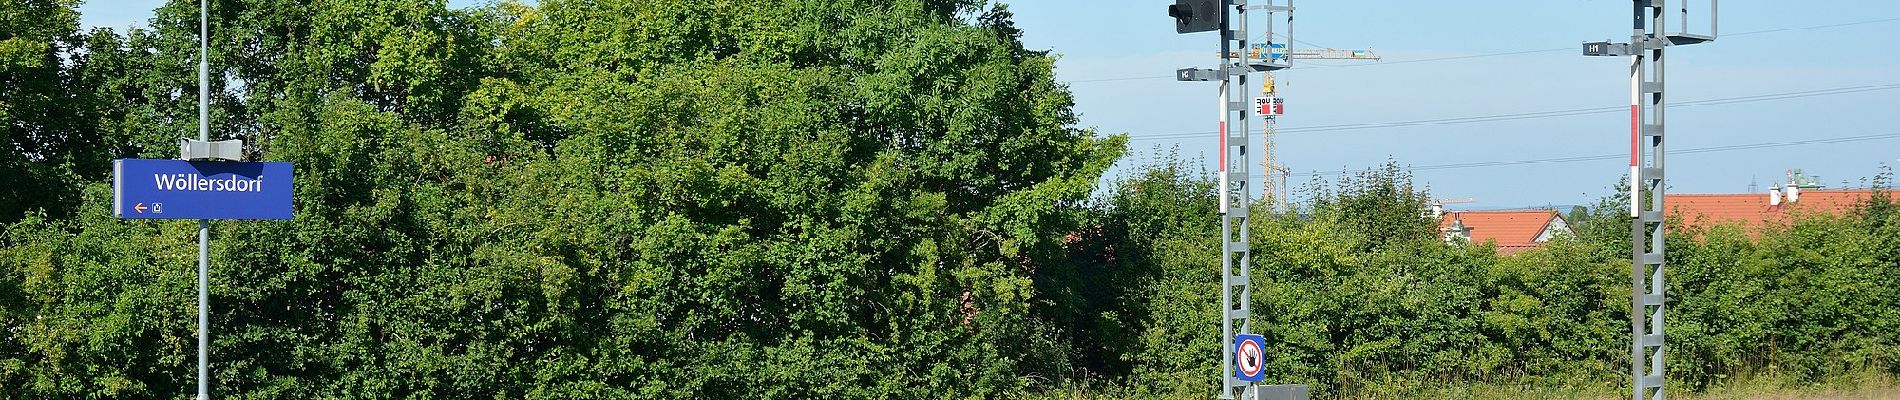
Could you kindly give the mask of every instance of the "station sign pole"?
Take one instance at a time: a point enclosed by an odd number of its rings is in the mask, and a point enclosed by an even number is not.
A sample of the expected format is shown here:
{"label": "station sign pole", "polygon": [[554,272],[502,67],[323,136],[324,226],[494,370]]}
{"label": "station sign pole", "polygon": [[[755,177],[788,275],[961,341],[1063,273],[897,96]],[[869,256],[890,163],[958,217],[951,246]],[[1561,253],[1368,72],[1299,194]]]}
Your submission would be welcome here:
{"label": "station sign pole", "polygon": [[209,222],[216,219],[257,220],[292,220],[292,164],[285,162],[242,162],[242,140],[209,141],[208,11],[206,0],[200,0],[198,140],[180,139],[180,159],[118,159],[113,163],[113,214],[120,219],[194,219],[198,220],[197,371],[196,400],[209,400]]}

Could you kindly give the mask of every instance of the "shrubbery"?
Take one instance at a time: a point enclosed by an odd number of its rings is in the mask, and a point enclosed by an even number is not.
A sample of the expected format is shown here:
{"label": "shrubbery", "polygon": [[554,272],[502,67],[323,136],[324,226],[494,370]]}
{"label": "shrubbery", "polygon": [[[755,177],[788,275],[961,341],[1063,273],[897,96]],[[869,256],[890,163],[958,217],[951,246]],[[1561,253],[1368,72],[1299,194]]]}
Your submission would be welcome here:
{"label": "shrubbery", "polygon": [[[439,2],[246,0],[213,2],[213,132],[247,140],[250,157],[296,163],[295,221],[213,223],[212,387],[219,398],[998,398],[1097,384],[1148,397],[1205,398],[1213,393],[1218,364],[1217,273],[1213,185],[1182,162],[1159,164],[1097,189],[1101,176],[1124,152],[1125,139],[1077,128],[1070,92],[1054,79],[1052,55],[1024,49],[1007,9],[967,0],[705,2],[547,0],[450,11]],[[0,113],[10,147],[0,165],[0,398],[182,398],[194,386],[194,222],[118,220],[109,216],[108,160],[127,157],[169,158],[176,139],[194,133],[195,1],[167,4],[145,30],[79,32],[71,2],[0,2]],[[1322,397],[1466,382],[1618,382],[1627,352],[1627,225],[1613,197],[1574,222],[1581,233],[1519,256],[1499,257],[1486,245],[1448,245],[1421,212],[1425,195],[1398,166],[1387,166],[1318,190],[1294,212],[1254,218],[1255,330],[1268,336],[1272,380],[1315,384]],[[1900,233],[1891,202],[1873,201],[1842,217],[1817,216],[1752,236],[1731,227],[1671,233],[1671,381],[1691,389],[1746,374],[1775,373],[1814,379],[1867,369],[1899,372]]]}
{"label": "shrubbery", "polygon": [[[1255,330],[1269,336],[1270,381],[1313,383],[1323,395],[1352,395],[1474,382],[1549,386],[1627,383],[1629,283],[1628,224],[1622,198],[1610,197],[1572,219],[1578,235],[1561,237],[1533,251],[1500,258],[1487,244],[1448,245],[1432,232],[1433,223],[1418,216],[1426,197],[1400,168],[1390,165],[1341,180],[1295,214],[1277,214],[1254,219]],[[1673,388],[1693,390],[1756,374],[1775,374],[1809,382],[1864,371],[1900,371],[1894,359],[1900,338],[1900,257],[1895,256],[1900,230],[1892,221],[1895,205],[1880,194],[1843,215],[1810,214],[1752,235],[1734,224],[1692,229],[1672,219],[1669,237],[1668,369]],[[1181,218],[1160,236],[1108,229],[1103,236],[1139,238],[1113,245],[1113,269],[1147,271],[1150,277],[1125,308],[1141,315],[1116,314],[1119,320],[1134,321],[1141,342],[1126,353],[1135,394],[1192,397],[1212,395],[1218,370],[1217,311],[1217,221],[1205,212],[1214,198],[1206,180],[1171,163],[1122,183],[1105,204],[1108,228],[1149,217]],[[1162,194],[1135,188],[1185,188]]]}

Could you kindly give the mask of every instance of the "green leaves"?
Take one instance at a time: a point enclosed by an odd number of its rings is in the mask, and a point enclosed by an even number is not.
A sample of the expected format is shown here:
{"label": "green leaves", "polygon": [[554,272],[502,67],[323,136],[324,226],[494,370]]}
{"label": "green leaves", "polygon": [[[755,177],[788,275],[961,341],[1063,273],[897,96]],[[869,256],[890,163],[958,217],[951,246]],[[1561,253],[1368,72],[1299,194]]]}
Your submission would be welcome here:
{"label": "green leaves", "polygon": [[[1009,398],[1091,380],[1128,381],[1138,396],[1205,397],[1218,369],[1217,231],[1212,182],[1176,159],[1097,191],[1103,173],[1126,153],[1126,139],[1076,127],[1072,95],[1054,77],[1052,56],[1024,48],[1007,8],[970,1],[551,1],[450,10],[440,1],[324,1],[236,0],[211,3],[212,135],[248,141],[247,158],[296,163],[295,220],[212,224],[212,389],[219,397],[538,398]],[[193,226],[187,221],[127,221],[107,216],[109,159],[164,157],[195,122],[196,4],[184,0],[161,7],[148,30],[78,32],[71,2],[0,2],[0,117],[14,151],[0,157],[0,284],[0,385],[25,398],[176,397],[193,382]],[[1425,195],[1396,164],[1343,180],[1298,213],[1258,215],[1252,222],[1255,331],[1268,335],[1274,380],[1314,383],[1326,395],[1349,395],[1443,380],[1615,379],[1626,341],[1626,225],[1614,199],[1577,219],[1582,233],[1520,256],[1498,257],[1485,247],[1444,245],[1422,212]],[[1672,379],[1699,386],[1754,369],[1789,371],[1811,380],[1841,371],[1829,361],[1892,369],[1891,350],[1900,345],[1900,285],[1892,204],[1872,202],[1848,219],[1810,219],[1756,238],[1721,229],[1672,236]]]}
{"label": "green leaves", "polygon": [[[1329,396],[1382,396],[1471,383],[1565,386],[1626,381],[1629,301],[1628,220],[1611,197],[1577,219],[1580,235],[1559,237],[1536,250],[1499,257],[1489,247],[1447,244],[1433,234],[1424,199],[1401,170],[1390,166],[1345,179],[1295,214],[1257,214],[1253,220],[1253,331],[1267,336],[1271,381],[1308,383]],[[1771,374],[1797,382],[1813,382],[1868,370],[1892,370],[1893,317],[1894,281],[1881,275],[1898,264],[1889,245],[1895,231],[1882,215],[1892,204],[1875,199],[1848,216],[1810,215],[1787,226],[1750,234],[1729,226],[1689,231],[1672,222],[1669,241],[1669,374],[1687,390],[1700,390],[1747,376]],[[1119,181],[1071,247],[1074,272],[1043,282],[1053,317],[1069,311],[1084,315],[1064,320],[1083,359],[1122,360],[1081,366],[1101,375],[1130,378],[1127,388],[1140,396],[1184,398],[1210,396],[1219,363],[1217,223],[1209,179],[1189,175],[1180,161],[1146,168],[1139,175]]]}
{"label": "green leaves", "polygon": [[[352,1],[293,4],[264,0],[213,3],[214,135],[246,138],[256,157],[297,163],[296,219],[288,222],[221,223],[214,227],[214,391],[237,397],[276,398],[362,393],[391,397],[512,398],[736,397],[761,393],[794,398],[1000,396],[1061,375],[1069,361],[1049,322],[1030,305],[1038,301],[1037,271],[1066,262],[1062,241],[1102,172],[1120,156],[1122,143],[1075,128],[1069,93],[1054,81],[1050,57],[1022,49],[1005,14],[965,2],[557,2],[447,11],[440,2]],[[153,255],[189,253],[189,245],[138,254],[67,252],[73,233],[118,246],[152,243],[149,228],[168,225],[93,217],[74,223],[61,214],[20,224],[9,233],[3,285],[34,287],[6,300],[5,329],[41,323],[50,330],[0,336],[0,383],[24,383],[30,397],[168,396],[190,378],[187,360],[135,345],[151,337],[186,337],[188,298],[142,296],[139,304],[173,306],[166,314],[98,306],[109,298],[77,297],[33,282],[77,276],[68,265],[114,264],[119,277],[158,267],[188,277],[187,260],[153,259]],[[180,2],[161,9],[151,32],[95,33],[86,69],[102,114],[110,156],[167,156],[156,146],[191,124],[190,70],[196,7]],[[114,278],[87,290],[129,294],[130,281]],[[124,328],[84,330],[92,321],[121,321]],[[87,317],[32,323],[24,318],[65,314]],[[189,294],[188,281],[150,289]],[[77,209],[105,210],[97,197]]]}

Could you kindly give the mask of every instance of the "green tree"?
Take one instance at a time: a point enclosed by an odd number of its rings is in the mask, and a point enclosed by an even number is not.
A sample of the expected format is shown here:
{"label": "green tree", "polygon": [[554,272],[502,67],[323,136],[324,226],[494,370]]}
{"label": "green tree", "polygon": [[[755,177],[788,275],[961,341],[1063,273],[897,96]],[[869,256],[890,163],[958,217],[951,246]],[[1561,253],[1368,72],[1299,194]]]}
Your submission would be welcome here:
{"label": "green tree", "polygon": [[1142,396],[1198,397],[1213,396],[1220,348],[1217,318],[1219,253],[1213,243],[1218,243],[1218,221],[1211,212],[1217,208],[1214,182],[1182,160],[1174,157],[1119,182],[1109,190],[1097,220],[1090,231],[1093,243],[1080,248],[1094,250],[1092,273],[1074,278],[1081,285],[1087,285],[1105,299],[1087,301],[1089,315],[1076,343],[1101,352],[1098,372],[1110,376],[1128,376]]}
{"label": "green tree", "polygon": [[[546,2],[449,11],[439,2],[353,1],[290,5],[267,1],[223,1],[212,4],[214,132],[248,140],[256,157],[297,163],[296,221],[215,223],[213,317],[214,385],[223,397],[270,398],[335,396],[553,398],[904,397],[999,396],[1070,377],[1073,356],[1038,289],[1043,270],[1067,263],[1065,235],[1077,229],[1098,176],[1122,153],[1123,141],[1075,128],[1071,96],[1053,77],[1051,55],[1024,49],[1007,9],[970,2]],[[171,396],[190,380],[190,284],[166,281],[155,292],[124,290],[155,270],[187,277],[189,245],[149,239],[156,234],[189,242],[188,223],[119,221],[105,215],[104,185],[92,183],[77,218],[34,218],[9,228],[1,282],[23,288],[0,316],[10,341],[0,342],[0,382],[24,382],[27,397]],[[162,94],[182,91],[194,34],[193,6],[179,1],[160,9],[149,32],[97,36],[100,86],[101,121],[167,132],[190,126],[191,99]],[[113,140],[121,153],[161,153],[171,133],[119,133]]]}
{"label": "green tree", "polygon": [[78,18],[75,0],[45,1],[8,0],[0,3],[0,122],[6,150],[0,153],[0,187],[9,188],[0,192],[0,222],[16,221],[32,210],[46,210],[59,217],[68,213],[80,193],[68,181],[99,178],[100,165],[84,165],[99,138],[87,126],[84,115],[72,113],[80,104],[74,71],[69,67],[70,58],[81,56],[84,36],[77,32]]}

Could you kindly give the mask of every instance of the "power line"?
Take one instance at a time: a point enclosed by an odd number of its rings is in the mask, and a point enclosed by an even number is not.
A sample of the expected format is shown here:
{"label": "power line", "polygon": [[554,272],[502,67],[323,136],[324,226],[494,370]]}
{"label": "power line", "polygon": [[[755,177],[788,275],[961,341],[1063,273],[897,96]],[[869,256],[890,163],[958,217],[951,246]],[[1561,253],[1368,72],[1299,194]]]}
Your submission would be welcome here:
{"label": "power line", "polygon": [[[1330,68],[1346,68],[1446,61],[1540,53],[1572,50],[1576,50],[1575,46],[1558,48],[1512,51],[1459,56],[1455,56],[1358,64],[1335,65],[1313,64],[1314,66]],[[1826,29],[1887,22],[1900,21],[1900,18],[1878,19],[1800,27],[1770,29],[1726,34],[1723,36],[1745,36],[1787,31]],[[1173,75],[1158,75],[1148,76],[1143,76],[1073,80],[1066,82],[1071,84],[1158,79],[1172,79]]]}
{"label": "power line", "polygon": [[[1795,146],[1801,145],[1845,143],[1887,139],[1900,138],[1900,132],[1889,133],[1780,142],[1771,142],[1707,147],[1672,151],[1675,154],[1697,154]],[[1419,171],[1543,164],[1568,163],[1573,162],[1628,159],[1629,154],[1607,154],[1603,155],[1573,156],[1509,161],[1485,161],[1428,165],[1407,167],[1408,171]],[[1333,170],[1292,173],[1288,176],[1309,177],[1319,175],[1331,175],[1351,172],[1355,170]]]}
{"label": "power line", "polygon": [[1783,28],[1753,31],[1729,34],[1724,36],[1743,36],[1775,32],[1795,30],[1809,30],[1835,28],[1840,27],[1887,22],[1900,21],[1900,18],[1887,18],[1883,19],[1868,20],[1852,22],[1822,25],[1794,28]]}
{"label": "power line", "polygon": [[[1295,134],[1405,127],[1425,125],[1451,125],[1559,117],[1619,112],[1628,112],[1628,106],[1599,107],[1473,116],[1449,118],[1371,123],[1361,123],[1278,128],[1275,134]],[[1831,88],[1803,91],[1697,100],[1672,103],[1668,107],[1684,107],[1722,105],[1847,94],[1885,90],[1900,89],[1900,83],[1891,83]],[[1197,137],[1215,134],[1219,131],[1183,132],[1151,135],[1131,136],[1130,141],[1164,140]]]}
{"label": "power line", "polygon": [[[1386,61],[1371,63],[1337,65],[1321,64],[1310,64],[1317,67],[1336,68],[1361,67],[1370,66],[1389,65],[1443,61],[1503,56],[1572,50],[1571,47],[1562,48],[1531,50],[1491,53],[1472,55],[1393,61]],[[1122,81],[1160,79],[1173,79],[1173,75],[1161,75],[1157,76],[1141,76],[1110,78],[1073,80],[1067,82],[1071,84],[1080,83],[1092,83]]]}
{"label": "power line", "polygon": [[[1505,56],[1537,53],[1574,50],[1572,47],[1516,51],[1457,56],[1393,61],[1384,61],[1371,63],[1336,65],[1320,64],[1310,64],[1314,66],[1330,68],[1343,68],[1416,63],[1444,61]],[[1158,79],[1173,79],[1173,75],[1160,75],[1156,76],[1141,76],[1072,80],[1067,82],[1072,84],[1079,83],[1090,83]]]}
{"label": "power line", "polygon": [[1124,81],[1140,80],[1163,79],[1170,79],[1174,77],[1170,75],[1171,76],[1146,76],[1128,77],[1112,78],[1092,79],[1068,81],[1068,83],[1092,83],[1101,82]]}
{"label": "power line", "polygon": [[1353,64],[1334,65],[1324,64],[1312,64],[1315,66],[1330,68],[1344,68],[1415,63],[1443,61],[1504,56],[1574,50],[1571,46],[1562,48],[1556,48],[1532,50],[1493,53],[1459,56],[1454,56],[1384,62]]}

